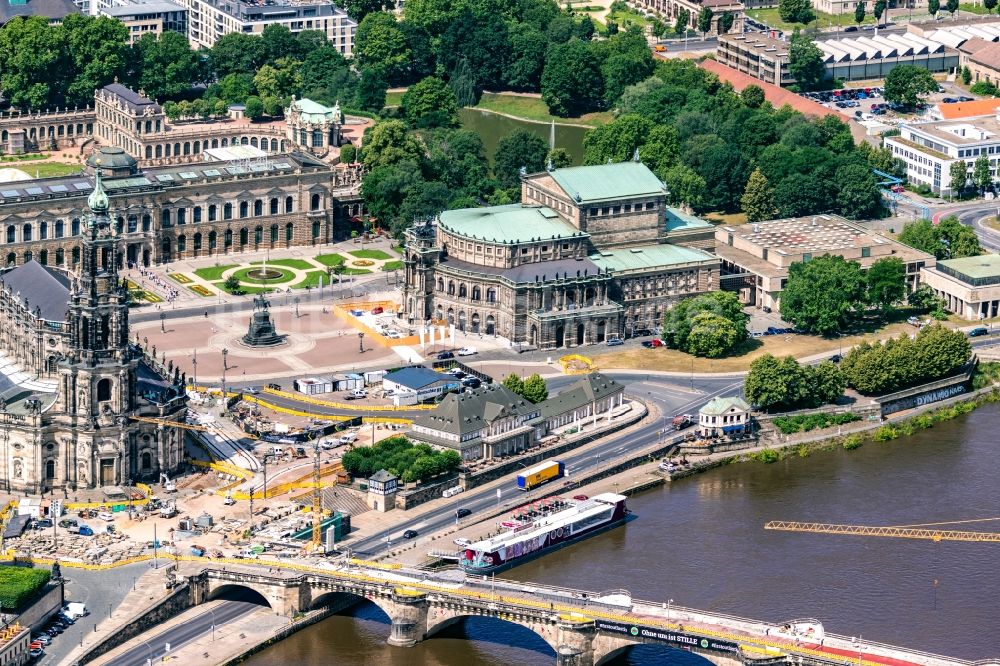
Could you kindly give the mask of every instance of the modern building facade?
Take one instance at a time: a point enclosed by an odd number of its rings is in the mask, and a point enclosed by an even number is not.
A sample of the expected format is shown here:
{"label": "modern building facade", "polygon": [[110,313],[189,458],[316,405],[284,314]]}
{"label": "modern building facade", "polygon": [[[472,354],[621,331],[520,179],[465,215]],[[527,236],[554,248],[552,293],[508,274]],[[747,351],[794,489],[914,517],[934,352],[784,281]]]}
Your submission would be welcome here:
{"label": "modern building facade", "polygon": [[838,216],[818,215],[807,217],[775,220],[738,226],[723,226],[716,229],[716,253],[722,262],[721,284],[725,289],[739,292],[742,301],[749,305],[779,309],[780,295],[786,284],[790,268],[793,263],[809,261],[824,255],[835,255],[859,263],[864,270],[880,258],[897,257],[904,263],[908,286],[912,289],[918,286],[922,269],[935,264],[934,256],[888,238]]}
{"label": "modern building facade", "polygon": [[[30,261],[0,275],[0,408],[0,483],[7,492],[39,493],[45,491],[114,485],[176,469],[183,461],[183,431],[170,423],[183,423],[186,411],[185,381],[177,374],[171,377],[129,339],[128,289],[117,273],[124,247],[110,211],[110,201],[98,175],[88,199],[79,239],[80,259],[72,271],[63,271]],[[135,421],[138,416],[160,420],[160,424]]]}
{"label": "modern building facade", "polygon": [[944,300],[946,310],[968,320],[988,319],[1000,316],[1000,254],[986,255],[938,261],[935,266],[924,268],[921,272],[921,281],[933,289],[936,295]]}
{"label": "modern building facade", "polygon": [[129,32],[128,42],[133,44],[147,34],[159,35],[168,30],[187,36],[187,8],[169,0],[129,0],[121,3],[116,2],[100,9],[99,14],[118,19],[124,23]]}
{"label": "modern building facade", "polygon": [[[679,299],[712,290],[717,286],[718,260],[700,249],[667,243],[666,194],[663,184],[640,162],[556,169],[522,176],[522,204],[442,212],[435,221],[417,224],[408,231],[402,312],[411,323],[437,322],[456,325],[462,331],[503,337],[515,345],[542,348],[573,347],[646,332],[658,327],[666,308]],[[692,242],[701,243],[697,233]]]}
{"label": "modern building facade", "polygon": [[884,143],[892,152],[893,156],[905,162],[907,170],[907,178],[910,183],[925,185],[942,197],[953,194],[950,172],[952,163],[964,161],[970,179],[975,161],[983,155],[989,158],[992,181],[998,180],[998,161],[1000,157],[1000,109],[994,115],[935,122],[907,124],[899,126],[900,135],[885,138]]}
{"label": "modern building facade", "polygon": [[641,11],[655,13],[663,20],[673,25],[676,21],[681,11],[689,11],[689,30],[697,32],[697,17],[703,7],[709,8],[715,13],[712,28],[708,34],[718,34],[723,32],[718,25],[723,14],[728,12],[733,16],[734,22],[731,31],[740,33],[743,29],[744,9],[748,7],[756,7],[769,6],[777,3],[772,0],[750,0],[746,3],[735,0],[704,0],[700,1],[692,0],[630,0],[630,4]]}

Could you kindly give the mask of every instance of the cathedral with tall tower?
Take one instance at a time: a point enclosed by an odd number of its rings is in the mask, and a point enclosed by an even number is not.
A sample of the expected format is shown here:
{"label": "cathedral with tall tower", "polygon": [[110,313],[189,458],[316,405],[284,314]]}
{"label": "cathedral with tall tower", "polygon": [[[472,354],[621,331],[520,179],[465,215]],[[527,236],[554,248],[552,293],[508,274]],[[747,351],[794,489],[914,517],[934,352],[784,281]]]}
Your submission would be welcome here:
{"label": "cathedral with tall tower", "polygon": [[118,272],[123,263],[123,243],[109,210],[110,204],[98,172],[88,201],[89,209],[81,235],[81,261],[77,272],[69,272],[30,261],[0,275],[0,488],[10,492],[40,493],[122,485],[175,470],[183,460],[183,430],[170,424],[183,422],[187,409],[182,377],[167,372],[129,338],[128,288]]}

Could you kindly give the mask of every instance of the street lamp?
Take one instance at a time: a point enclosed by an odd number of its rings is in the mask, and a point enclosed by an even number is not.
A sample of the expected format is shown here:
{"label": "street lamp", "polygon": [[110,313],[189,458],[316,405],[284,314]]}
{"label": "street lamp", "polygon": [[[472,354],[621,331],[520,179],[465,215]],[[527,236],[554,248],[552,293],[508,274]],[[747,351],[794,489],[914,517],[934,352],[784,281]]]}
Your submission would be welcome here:
{"label": "street lamp", "polygon": [[161,333],[165,333],[165,325],[166,313],[164,312],[160,312],[159,319],[160,319],[161,327]]}
{"label": "street lamp", "polygon": [[360,332],[358,333],[359,341],[359,353],[363,353],[364,352],[363,343],[364,336],[364,332]]}
{"label": "street lamp", "polygon": [[229,351],[225,346],[222,350],[223,364],[222,387],[222,391],[223,411],[225,411],[227,402],[226,379],[226,372],[228,368],[227,363],[227,358]]}
{"label": "street lamp", "polygon": [[299,318],[300,314],[299,313],[299,307],[300,299],[297,295],[294,299],[295,309],[295,314],[296,318]]}
{"label": "street lamp", "polygon": [[197,391],[198,384],[197,381],[197,361],[196,350],[193,350],[192,366],[193,368],[193,390]]}

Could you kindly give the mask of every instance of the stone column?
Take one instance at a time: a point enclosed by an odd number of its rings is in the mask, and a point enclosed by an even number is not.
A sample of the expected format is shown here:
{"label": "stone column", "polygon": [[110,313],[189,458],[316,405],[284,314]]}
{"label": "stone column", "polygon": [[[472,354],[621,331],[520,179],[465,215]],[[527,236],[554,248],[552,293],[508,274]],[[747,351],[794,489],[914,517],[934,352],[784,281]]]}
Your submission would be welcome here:
{"label": "stone column", "polygon": [[585,622],[575,622],[568,620],[560,620],[557,625],[557,635],[559,643],[556,662],[557,666],[594,666],[594,655],[592,642],[596,634],[596,628],[593,621]]}
{"label": "stone column", "polygon": [[391,634],[387,641],[389,645],[400,647],[411,647],[423,640],[427,626],[428,604],[426,595],[421,593],[406,594],[395,590],[392,595],[392,602],[394,609],[391,619]]}

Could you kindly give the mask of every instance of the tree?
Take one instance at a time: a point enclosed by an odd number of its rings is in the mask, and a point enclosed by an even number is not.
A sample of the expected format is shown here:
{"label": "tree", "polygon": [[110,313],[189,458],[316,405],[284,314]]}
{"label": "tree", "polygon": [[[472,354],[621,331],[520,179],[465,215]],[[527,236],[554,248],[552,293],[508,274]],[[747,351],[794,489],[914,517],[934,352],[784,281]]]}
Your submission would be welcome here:
{"label": "tree", "polygon": [[522,396],[531,403],[537,404],[547,399],[548,395],[548,389],[545,381],[539,374],[535,373],[523,381],[523,391]]}
{"label": "tree", "polygon": [[906,224],[899,236],[900,242],[933,255],[938,259],[958,258],[982,254],[982,248],[974,229],[964,225],[954,216],[947,216],[936,225],[926,219]]}
{"label": "tree", "polygon": [[750,84],[740,92],[740,97],[745,106],[752,109],[757,109],[761,107],[766,100],[764,90],[759,86],[755,84]]}
{"label": "tree", "polygon": [[593,129],[584,136],[584,163],[592,165],[610,162],[622,162],[631,159],[636,151],[644,142],[647,136],[655,126],[653,122],[635,114],[628,114],[620,117],[611,122]]}
{"label": "tree", "polygon": [[356,21],[360,22],[369,14],[386,10],[392,10],[395,6],[394,0],[337,0],[336,4],[347,12],[350,17]]}
{"label": "tree", "polygon": [[704,39],[707,34],[712,28],[712,23],[714,16],[714,12],[708,7],[702,7],[697,16],[697,30],[702,33]]}
{"label": "tree", "polygon": [[863,0],[857,3],[854,10],[854,17],[855,23],[859,26],[863,23],[865,18],[866,14],[865,4]]}
{"label": "tree", "polygon": [[945,7],[946,9],[953,17],[955,13],[959,8],[959,0],[947,0]]}
{"label": "tree", "polygon": [[968,179],[968,168],[965,160],[957,160],[952,162],[949,168],[949,186],[952,196],[959,195],[965,190]]}
{"label": "tree", "polygon": [[264,106],[260,97],[256,96],[251,96],[246,99],[244,113],[251,121],[258,121],[264,116]]}
{"label": "tree", "polygon": [[774,200],[774,194],[768,183],[767,179],[758,167],[752,172],[748,181],[741,200],[742,209],[749,222],[757,222],[773,218],[777,212]]}
{"label": "tree", "polygon": [[685,9],[681,9],[678,13],[674,26],[674,32],[678,35],[685,35],[689,29],[690,23],[690,12]]}
{"label": "tree", "polygon": [[242,74],[252,78],[254,72],[267,61],[262,40],[257,36],[235,32],[224,35],[217,40],[209,52],[209,64],[217,79],[222,79],[233,74]]}
{"label": "tree", "polygon": [[970,85],[972,78],[972,73],[967,66],[965,66],[960,69],[959,74],[961,80],[963,84],[967,86]]}
{"label": "tree", "polygon": [[992,14],[993,9],[996,8],[998,0],[983,0],[983,5],[987,10],[988,14]]}
{"label": "tree", "polygon": [[666,35],[668,30],[668,26],[662,21],[658,19],[651,19],[651,31],[654,37],[661,39]]}
{"label": "tree", "polygon": [[824,62],[824,54],[810,37],[796,32],[792,37],[789,52],[789,72],[803,89],[812,89],[822,82],[826,74]]}
{"label": "tree", "polygon": [[66,92],[66,102],[70,104],[93,104],[94,90],[111,83],[117,77],[124,78],[127,67],[127,48],[128,28],[119,20],[103,16],[93,17],[76,14],[70,14],[64,18],[62,28],[66,33],[68,52],[75,73]]}
{"label": "tree", "polygon": [[204,62],[199,54],[191,50],[186,37],[174,31],[166,31],[159,35],[147,33],[132,47],[138,54],[137,60],[140,64],[139,84],[148,96],[154,99],[176,96],[190,89],[196,83],[205,79]]}
{"label": "tree", "polygon": [[355,96],[355,102],[358,107],[365,110],[381,112],[385,105],[386,93],[388,85],[386,75],[381,69],[376,68],[362,69]]}
{"label": "tree", "polygon": [[599,61],[587,43],[575,39],[563,44],[550,45],[547,53],[541,81],[541,93],[550,113],[562,117],[578,116],[591,111],[599,110],[602,106],[604,84]]}
{"label": "tree", "polygon": [[942,378],[953,373],[966,364],[971,356],[971,347],[967,337],[962,331],[952,331],[938,324],[921,329],[912,339],[904,333],[897,338],[875,343],[863,343],[846,354],[841,364],[841,368],[848,385],[865,395],[878,395]]}
{"label": "tree", "polygon": [[723,356],[736,345],[739,337],[739,332],[733,322],[720,315],[706,311],[698,313],[694,316],[688,338],[687,351],[697,356],[716,358]]}
{"label": "tree", "polygon": [[546,143],[539,135],[524,129],[518,129],[501,138],[498,142],[494,158],[494,174],[502,188],[518,188],[520,181],[519,175],[522,168],[528,173],[537,173],[545,169],[545,161],[548,148]]}
{"label": "tree", "polygon": [[724,11],[719,22],[719,31],[724,34],[728,32],[733,28],[735,17],[733,13],[729,11]]}
{"label": "tree", "polygon": [[887,101],[909,107],[915,107],[921,102],[922,96],[937,91],[938,85],[928,69],[911,65],[899,65],[891,70],[885,79],[884,96]]}
{"label": "tree", "polygon": [[840,212],[851,219],[860,219],[874,217],[878,212],[881,206],[881,197],[878,185],[870,169],[862,164],[848,164],[837,169],[835,176],[835,182],[838,190],[837,203]]}
{"label": "tree", "polygon": [[427,128],[432,127],[452,127],[458,125],[458,108],[454,91],[442,80],[436,77],[428,77],[409,87],[403,96],[401,103],[401,110],[408,123],[413,127]]}
{"label": "tree", "polygon": [[936,17],[940,9],[940,0],[928,0],[928,11],[931,15]]}
{"label": "tree", "polygon": [[779,13],[781,20],[790,23],[810,23],[815,17],[810,0],[779,0]]}
{"label": "tree", "polygon": [[253,79],[254,85],[261,98],[272,97],[278,98],[289,97],[300,94],[303,81],[299,69],[301,62],[290,58],[279,58],[271,64],[265,64],[257,72]]}
{"label": "tree", "polygon": [[548,43],[545,35],[536,27],[526,24],[518,24],[513,26],[509,34],[510,44],[510,51],[508,63],[505,69],[504,78],[512,88],[520,90],[538,90],[545,61],[545,54]]}
{"label": "tree", "polygon": [[764,354],[752,362],[744,383],[744,393],[747,399],[753,406],[764,410],[794,401],[790,399],[794,392],[794,385],[798,383],[801,373],[798,365],[793,358],[789,357],[782,361],[770,354]]}
{"label": "tree", "polygon": [[72,71],[71,60],[66,48],[65,31],[57,26],[50,26],[47,18],[40,16],[27,17],[15,17],[0,29],[0,61],[3,65],[0,69],[0,88],[12,105],[23,108],[43,108],[61,102],[68,84],[67,75]]}
{"label": "tree", "polygon": [[357,150],[355,146],[351,144],[345,144],[340,147],[340,163],[351,164],[357,161]]}
{"label": "tree", "polygon": [[247,98],[252,94],[253,88],[253,78],[250,74],[244,73],[234,73],[226,76],[218,82],[218,96],[230,104],[235,104],[244,103]]}
{"label": "tree", "polygon": [[867,292],[867,303],[872,306],[880,308],[883,313],[887,312],[906,295],[905,264],[897,257],[884,257],[874,262],[865,273]]}
{"label": "tree", "polygon": [[502,382],[503,385],[514,393],[522,397],[524,393],[524,381],[518,375],[511,373],[504,378]]}
{"label": "tree", "polygon": [[667,187],[668,202],[674,205],[686,205],[692,208],[698,208],[704,199],[707,188],[706,180],[691,168],[683,165],[677,165],[667,170],[664,176],[664,182]]}
{"label": "tree", "polygon": [[886,13],[887,7],[887,0],[876,0],[874,5],[873,12],[877,24],[881,24],[882,16]]}
{"label": "tree", "polygon": [[943,300],[935,294],[933,288],[926,284],[921,284],[907,296],[907,303],[913,307],[928,312],[939,308]]}
{"label": "tree", "polygon": [[807,380],[810,403],[816,406],[833,402],[842,396],[846,387],[846,381],[838,365],[829,360],[825,360],[813,368],[809,366],[803,367],[807,372]]}
{"label": "tree", "polygon": [[390,82],[396,83],[403,79],[412,58],[412,53],[407,42],[406,35],[399,23],[391,14],[376,12],[367,15],[360,23],[356,31],[353,55],[355,63],[363,70],[372,69],[382,72]]}
{"label": "tree", "polygon": [[980,188],[980,195],[984,194],[986,188],[990,186],[993,182],[993,178],[991,174],[991,165],[988,155],[982,155],[976,159],[973,168],[972,180],[975,185]]}
{"label": "tree", "polygon": [[864,278],[859,264],[835,255],[826,255],[807,261],[794,263],[790,266],[787,284],[781,294],[780,309],[783,318],[808,332],[825,336],[831,336],[846,327],[852,314],[865,302],[865,287]]}
{"label": "tree", "polygon": [[365,168],[370,170],[380,166],[389,166],[408,161],[418,164],[423,156],[423,150],[415,138],[407,133],[406,126],[399,120],[387,120],[378,123],[367,132],[363,145],[363,161]]}
{"label": "tree", "polygon": [[235,275],[231,275],[224,281],[223,286],[224,290],[231,294],[237,295],[242,293],[242,287],[240,281]]}
{"label": "tree", "polygon": [[466,59],[461,59],[449,80],[449,85],[452,89],[454,93],[456,103],[458,107],[468,107],[475,106],[478,101],[478,99],[475,79]]}
{"label": "tree", "polygon": [[546,157],[546,165],[551,164],[553,168],[558,169],[568,167],[573,165],[573,159],[566,149],[559,147],[555,147],[549,151]]}

